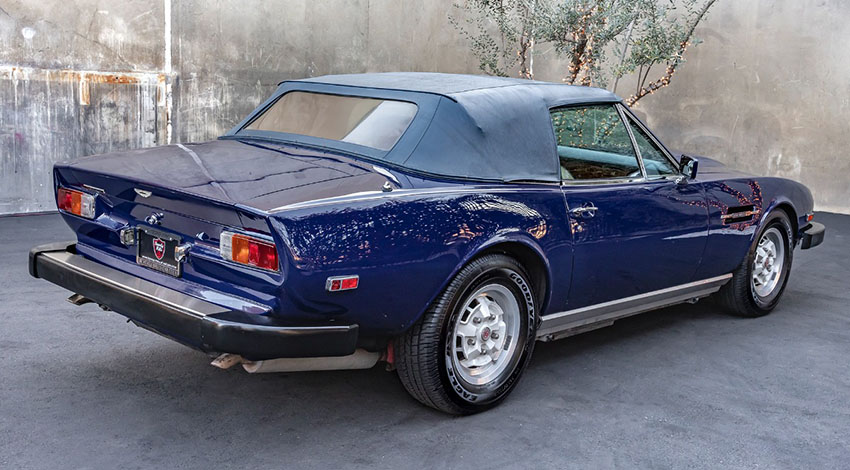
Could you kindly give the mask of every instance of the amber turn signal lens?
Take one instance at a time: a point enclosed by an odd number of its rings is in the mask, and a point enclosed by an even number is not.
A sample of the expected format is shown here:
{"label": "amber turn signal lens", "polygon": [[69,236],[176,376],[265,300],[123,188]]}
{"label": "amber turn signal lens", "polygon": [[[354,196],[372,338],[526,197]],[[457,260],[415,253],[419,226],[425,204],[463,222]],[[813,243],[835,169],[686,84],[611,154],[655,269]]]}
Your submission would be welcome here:
{"label": "amber turn signal lens", "polygon": [[95,214],[95,207],[94,196],[83,192],[63,188],[59,188],[57,192],[57,205],[60,210],[82,217],[93,219]]}
{"label": "amber turn signal lens", "polygon": [[222,232],[220,239],[220,253],[223,258],[229,260],[242,264],[268,270],[277,271],[279,267],[279,261],[276,246],[271,242],[242,234],[230,232]]}

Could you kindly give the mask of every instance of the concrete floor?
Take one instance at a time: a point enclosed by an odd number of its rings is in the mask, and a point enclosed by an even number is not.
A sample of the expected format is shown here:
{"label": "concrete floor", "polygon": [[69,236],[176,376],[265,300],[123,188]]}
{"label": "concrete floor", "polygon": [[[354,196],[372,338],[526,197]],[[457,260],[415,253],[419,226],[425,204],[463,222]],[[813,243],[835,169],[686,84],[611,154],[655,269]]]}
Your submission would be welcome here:
{"label": "concrete floor", "polygon": [[57,215],[0,218],[0,352],[7,363],[0,370],[0,468],[451,468],[484,466],[488,468],[646,468],[834,468],[850,466],[850,299],[850,216],[819,214],[816,219],[828,225],[826,244],[811,251],[797,251],[789,287],[779,308],[769,317],[751,320],[727,317],[709,302],[674,307],[618,322],[612,327],[554,343],[540,344],[522,382],[502,407],[474,417],[452,418],[421,406],[406,394],[395,375],[379,367],[366,371],[251,376],[239,370],[222,371],[209,366],[207,357],[124,322],[123,317],[91,306],[74,307],[64,301],[69,292],[27,275],[27,250],[33,245],[73,237]]}

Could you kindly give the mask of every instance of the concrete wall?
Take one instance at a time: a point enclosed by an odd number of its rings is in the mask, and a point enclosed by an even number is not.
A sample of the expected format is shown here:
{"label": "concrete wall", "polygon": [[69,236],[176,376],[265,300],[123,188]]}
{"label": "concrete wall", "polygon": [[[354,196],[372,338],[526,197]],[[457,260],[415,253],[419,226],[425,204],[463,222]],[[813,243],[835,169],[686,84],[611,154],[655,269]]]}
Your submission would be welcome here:
{"label": "concrete wall", "polygon": [[[282,79],[334,73],[403,70],[476,73],[477,63],[446,17],[453,0],[420,2],[412,0],[135,1],[59,0],[24,1],[0,0],[0,214],[54,210],[50,171],[52,163],[87,154],[182,141],[213,139],[231,127],[268,95]],[[789,176],[811,185],[820,209],[850,212],[849,161],[841,151],[850,147],[850,134],[843,129],[850,116],[848,87],[850,29],[842,27],[841,20],[850,14],[850,5],[836,0],[721,0],[699,33],[706,43],[694,49],[670,88],[643,100],[639,106],[655,129],[672,147],[716,157],[753,172]],[[563,64],[544,50],[535,60],[539,79],[559,80]]]}
{"label": "concrete wall", "polygon": [[165,103],[163,93],[163,4],[142,2],[114,6],[109,2],[83,1],[62,1],[16,2],[3,0],[0,4],[0,214],[49,210],[55,209],[51,180],[52,163],[82,155],[120,149],[154,145],[164,141]]}
{"label": "concrete wall", "polygon": [[[669,146],[698,154],[715,157],[733,166],[753,173],[783,176],[803,182],[812,190],[818,210],[850,213],[850,55],[850,0],[720,0],[698,34],[705,42],[689,52],[688,61],[676,75],[670,87],[639,102],[637,107],[648,114],[649,124]],[[621,94],[631,93],[631,87],[624,87]]]}
{"label": "concrete wall", "polygon": [[336,73],[407,70],[475,73],[476,67],[464,44],[447,22],[446,9],[450,1],[422,2],[411,0],[301,0],[252,2],[249,9],[245,1],[229,0],[212,4],[203,1],[173,2],[174,70],[176,74],[175,111],[175,136],[181,141],[210,139],[222,134],[239,121],[269,95],[279,82],[285,79]]}
{"label": "concrete wall", "polygon": [[94,0],[43,0],[39,2],[0,0],[0,214],[55,210],[50,176],[52,164],[83,155],[183,141],[200,141],[216,138],[242,119],[284,79],[334,73],[398,70],[476,72],[475,63],[445,17],[450,2],[427,2],[387,0],[162,1],[111,2]]}

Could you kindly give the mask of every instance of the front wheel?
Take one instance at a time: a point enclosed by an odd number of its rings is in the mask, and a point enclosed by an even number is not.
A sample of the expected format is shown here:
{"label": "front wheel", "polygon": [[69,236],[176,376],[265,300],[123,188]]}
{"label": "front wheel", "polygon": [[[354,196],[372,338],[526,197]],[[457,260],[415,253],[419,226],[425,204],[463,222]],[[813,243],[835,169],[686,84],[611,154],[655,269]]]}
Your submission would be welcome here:
{"label": "front wheel", "polygon": [[747,317],[756,317],[768,314],[775,308],[785,288],[791,267],[793,252],[793,232],[789,217],[783,211],[779,210],[769,214],[748,253],[740,265],[733,274],[733,278],[718,292],[718,300],[727,310],[736,315]]}
{"label": "front wheel", "polygon": [[396,365],[401,381],[409,393],[422,403],[442,411],[454,414],[471,414],[491,408],[503,400],[516,385],[531,356],[535,340],[537,320],[533,290],[524,269],[515,259],[499,254],[490,254],[474,260],[462,269],[416,324],[405,334],[395,341]]}

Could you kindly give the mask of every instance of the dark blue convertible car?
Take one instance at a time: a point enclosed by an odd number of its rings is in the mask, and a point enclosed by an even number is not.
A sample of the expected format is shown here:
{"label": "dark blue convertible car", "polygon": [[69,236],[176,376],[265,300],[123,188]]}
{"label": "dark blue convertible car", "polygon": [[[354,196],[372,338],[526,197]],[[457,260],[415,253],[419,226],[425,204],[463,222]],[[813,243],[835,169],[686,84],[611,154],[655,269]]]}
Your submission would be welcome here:
{"label": "dark blue convertible car", "polygon": [[219,357],[214,363],[222,368],[241,363],[250,372],[372,367],[380,359],[395,367],[405,388],[422,403],[450,413],[469,414],[497,405],[513,389],[530,359],[536,340],[550,341],[606,325],[629,315],[712,295],[731,313],[755,318],[775,308],[787,282],[795,247],[812,248],[823,240],[824,227],[813,221],[813,200],[808,188],[786,179],[745,175],[711,160],[671,153],[615,95],[600,89],[492,77],[412,73],[329,76],[283,82],[272,97],[226,135],[213,142],[175,145],[89,157],[54,167],[58,208],[78,240],[33,248],[29,272],[72,291],[74,304],[95,303],[128,317],[135,324]]}

